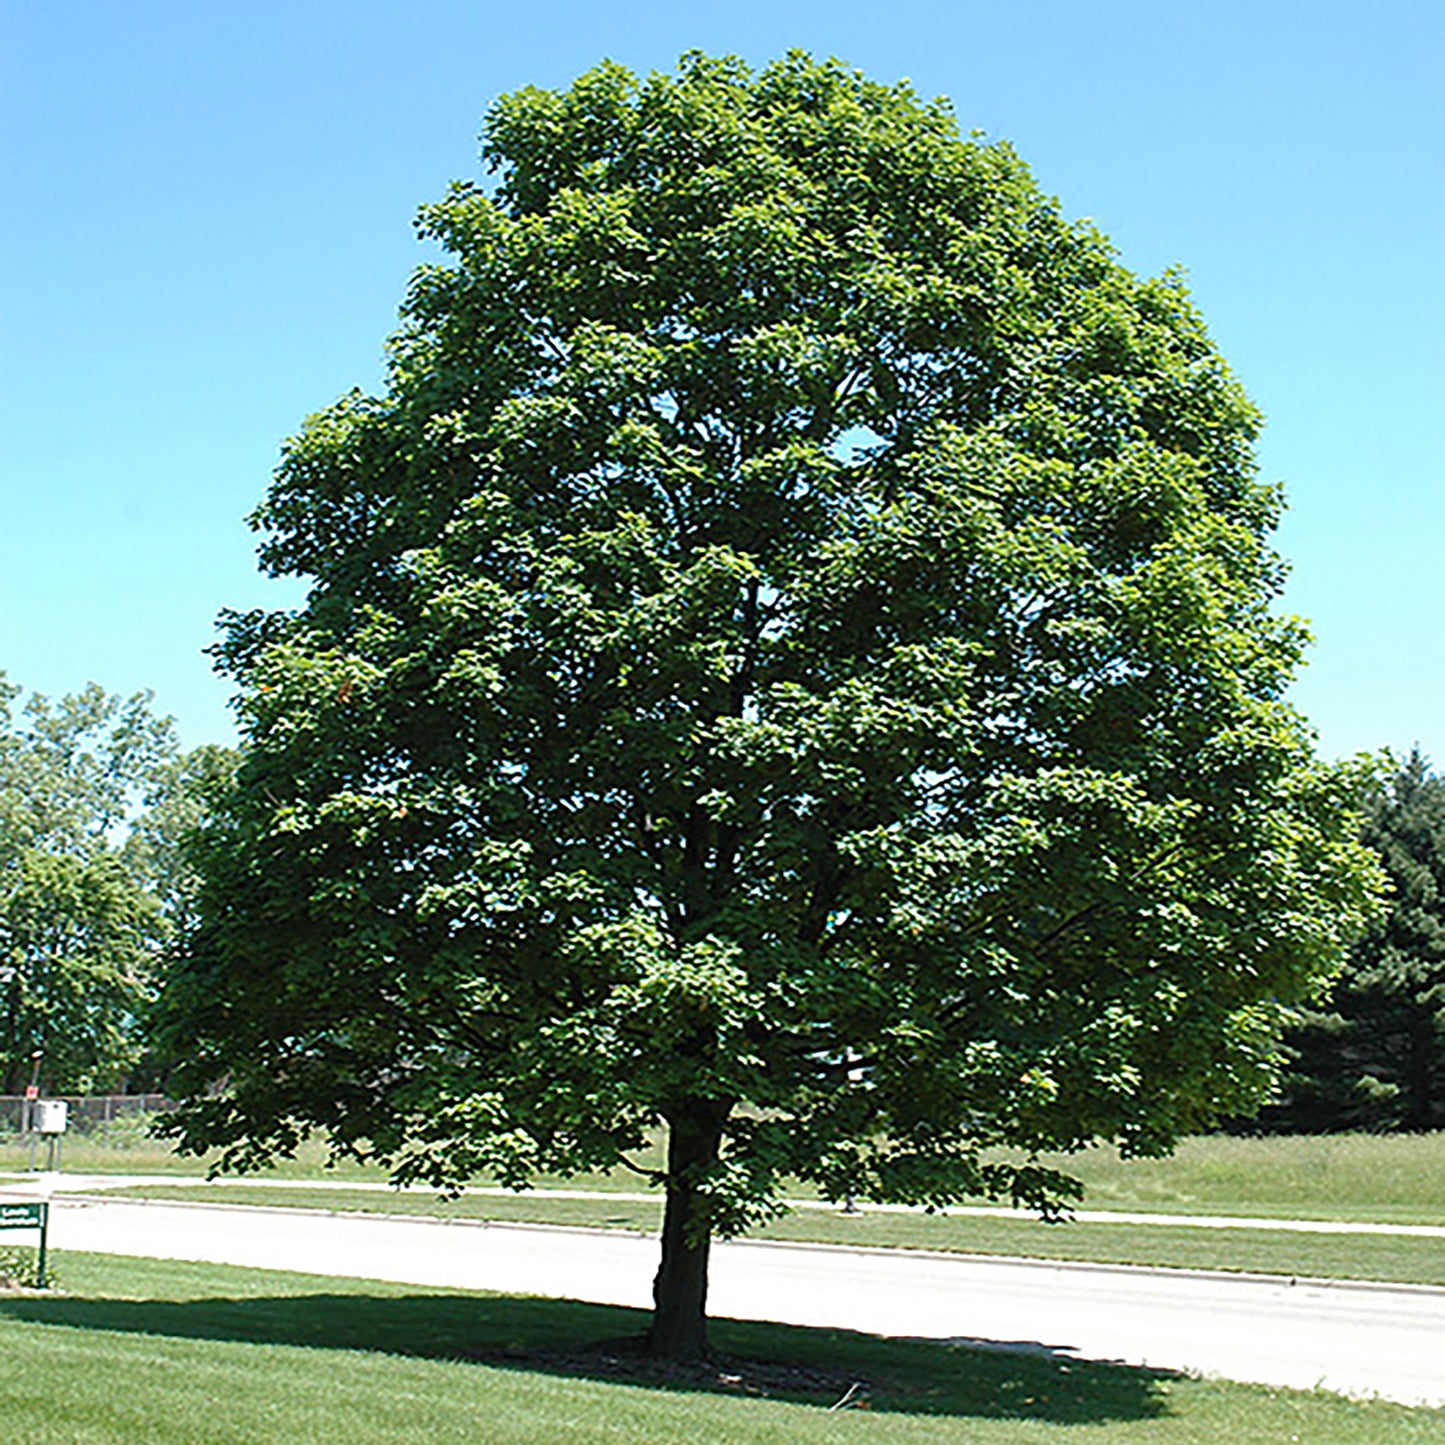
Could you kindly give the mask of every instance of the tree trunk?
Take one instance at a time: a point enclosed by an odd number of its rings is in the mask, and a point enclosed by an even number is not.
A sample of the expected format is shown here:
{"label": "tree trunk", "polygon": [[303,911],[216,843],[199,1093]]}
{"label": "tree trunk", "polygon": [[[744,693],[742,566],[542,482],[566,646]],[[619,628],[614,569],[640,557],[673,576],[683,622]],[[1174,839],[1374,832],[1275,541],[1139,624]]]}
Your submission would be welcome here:
{"label": "tree trunk", "polygon": [[654,1314],[648,1337],[648,1348],[653,1354],[676,1359],[701,1359],[707,1354],[706,1299],[711,1223],[699,1210],[697,1175],[718,1159],[723,1121],[716,1109],[706,1106],[670,1117],[661,1262],[653,1283]]}

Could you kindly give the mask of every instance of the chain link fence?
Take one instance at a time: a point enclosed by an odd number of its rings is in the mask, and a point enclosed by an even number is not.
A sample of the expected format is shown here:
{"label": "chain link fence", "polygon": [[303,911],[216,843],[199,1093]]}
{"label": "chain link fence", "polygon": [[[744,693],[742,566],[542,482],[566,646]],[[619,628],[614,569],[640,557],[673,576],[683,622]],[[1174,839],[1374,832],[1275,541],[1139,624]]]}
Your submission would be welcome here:
{"label": "chain link fence", "polygon": [[[159,1092],[136,1094],[87,1096],[53,1096],[67,1103],[66,1132],[98,1144],[118,1146],[132,1142],[143,1133],[151,1115],[173,1109],[174,1103]],[[0,1140],[14,1141],[28,1136],[33,1124],[33,1103],[22,1096],[0,1096]]]}

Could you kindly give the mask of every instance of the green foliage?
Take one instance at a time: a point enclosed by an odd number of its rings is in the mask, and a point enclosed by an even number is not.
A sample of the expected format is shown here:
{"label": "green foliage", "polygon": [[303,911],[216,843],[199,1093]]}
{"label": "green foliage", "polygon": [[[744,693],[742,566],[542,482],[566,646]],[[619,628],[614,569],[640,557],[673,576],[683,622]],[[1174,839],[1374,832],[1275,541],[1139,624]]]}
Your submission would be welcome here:
{"label": "green foliage", "polygon": [[[0,1291],[18,1289],[30,1290],[36,1287],[38,1274],[38,1249],[34,1247],[0,1245]],[[53,1251],[47,1251],[45,1288],[60,1289],[60,1283],[54,1267],[55,1256]]]}
{"label": "green foliage", "polygon": [[[221,655],[239,683],[248,755],[206,845],[201,923],[167,993],[168,1046],[187,1106],[166,1124],[190,1150],[216,1146],[239,1168],[288,1152],[309,1129],[436,1185],[616,1166],[661,1122],[689,1144],[666,1168],[704,1228],[730,1231],[767,1214],[788,1175],[834,1194],[943,1205],[974,1193],[1056,1208],[1071,1185],[1026,1156],[1106,1137],[1144,1155],[1258,1099],[1272,1080],[1279,1006],[1316,990],[1359,929],[1378,879],[1349,817],[1358,777],[1314,762],[1305,727],[1283,702],[1304,631],[1271,611],[1282,570],[1267,541],[1280,504],[1251,461],[1256,417],[1177,280],[1139,281],[1091,229],[1064,221],[1008,147],[961,140],[947,107],[796,53],[760,72],[695,54],[645,81],[607,64],[562,93],[525,90],[495,103],[483,139],[498,185],[458,184],[419,223],[452,257],[414,278],[382,397],[346,395],[291,440],[257,520],[266,567],[313,580],[299,613],[232,615]],[[999,1143],[1026,1151],[1019,1165],[984,1158]]]}
{"label": "green foliage", "polygon": [[1265,1112],[1266,1126],[1283,1130],[1403,1129],[1421,1131],[1445,1127],[1445,782],[1416,750],[1376,788],[1368,802],[1361,838],[1379,855],[1393,889],[1388,911],[1376,919],[1349,955],[1348,962],[1323,1004],[1302,1010],[1288,1037],[1294,1059],[1285,1079],[1282,1101]]}
{"label": "green foliage", "polygon": [[19,690],[0,675],[0,1061],[3,1093],[18,1093],[31,1079],[36,1055],[42,1056],[42,1081],[55,1091],[84,1091],[110,1081],[139,1055],[136,1021],[164,925],[158,907],[128,866],[123,842],[128,817],[153,770],[175,750],[169,722],[153,717],[147,693],[121,700],[94,685],[56,702],[33,695],[16,716]]}
{"label": "green foliage", "polygon": [[241,754],[235,749],[206,743],[190,751],[167,756],[150,772],[141,810],[134,818],[125,849],[126,863],[157,900],[173,932],[183,932],[192,922],[200,878],[190,850],[194,835],[201,829],[214,802],[231,783]]}
{"label": "green foliage", "polygon": [[153,988],[158,959],[195,885],[179,855],[185,819],[199,820],[199,775],[213,770],[224,749],[178,755],[171,722],[153,715],[149,693],[121,699],[93,684],[56,702],[33,694],[17,712],[20,690],[0,676],[0,1092],[15,1094],[31,1081],[36,1053],[41,1054],[41,1081],[54,1092],[86,1092],[110,1085],[137,1061],[141,1049],[140,1016]]}

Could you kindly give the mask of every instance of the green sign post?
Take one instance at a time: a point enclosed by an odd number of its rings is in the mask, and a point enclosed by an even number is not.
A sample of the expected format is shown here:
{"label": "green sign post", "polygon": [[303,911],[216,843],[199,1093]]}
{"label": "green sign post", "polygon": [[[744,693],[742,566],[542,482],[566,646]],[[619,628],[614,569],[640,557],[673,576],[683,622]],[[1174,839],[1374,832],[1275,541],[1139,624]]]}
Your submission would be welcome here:
{"label": "green sign post", "polygon": [[19,1229],[37,1229],[40,1234],[37,1262],[36,1288],[45,1288],[49,1204],[43,1201],[18,1203],[0,1203],[0,1230]]}

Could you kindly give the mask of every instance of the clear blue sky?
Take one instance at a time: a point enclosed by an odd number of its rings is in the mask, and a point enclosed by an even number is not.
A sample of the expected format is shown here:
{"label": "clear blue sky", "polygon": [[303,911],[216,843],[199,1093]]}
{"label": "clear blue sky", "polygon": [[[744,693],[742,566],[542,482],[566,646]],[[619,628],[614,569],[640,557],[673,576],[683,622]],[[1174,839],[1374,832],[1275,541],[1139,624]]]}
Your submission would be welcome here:
{"label": "clear blue sky", "polygon": [[1285,483],[1292,508],[1277,543],[1294,567],[1285,606],[1311,619],[1318,641],[1295,695],[1330,755],[1417,742],[1444,764],[1445,462],[1445,6],[1434,0],[1192,0],[990,0],[675,3],[262,0],[235,6],[188,0],[5,0],[0,82],[4,213],[0,236],[0,667],[25,688],[61,694],[94,679],[116,692],[151,687],[189,745],[232,737],[226,690],[202,654],[221,608],[287,603],[298,592],[258,578],[244,517],[262,496],[282,438],[346,388],[380,384],[382,344],[419,252],[410,217],[453,178],[475,176],[479,119],[496,94],[527,84],[560,86],[605,56],[642,71],[668,68],[689,47],[765,61],[796,45],[953,100],[962,127],[1010,139],[1069,215],[1094,217],[1136,272],[1182,266],[1216,339],[1269,421],[1260,453],[1264,474]]}

